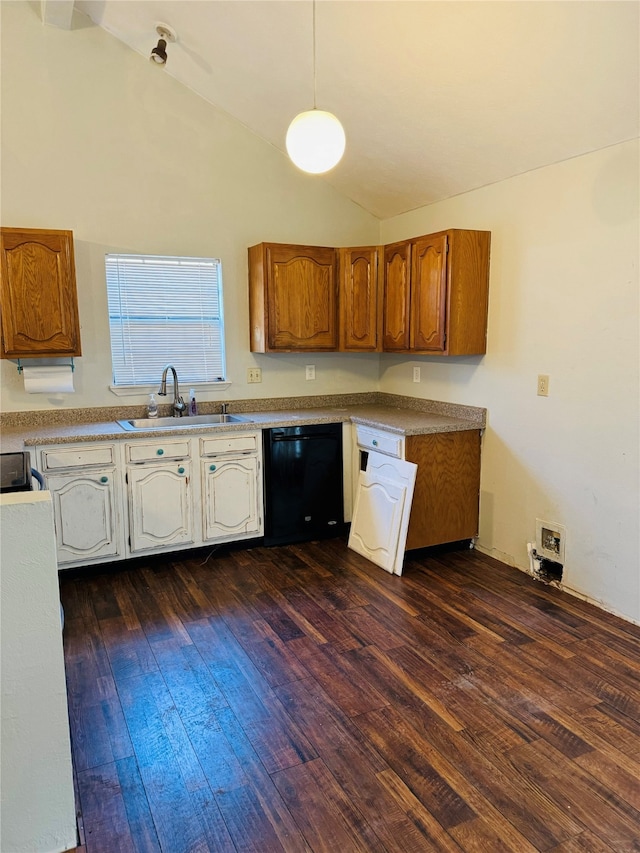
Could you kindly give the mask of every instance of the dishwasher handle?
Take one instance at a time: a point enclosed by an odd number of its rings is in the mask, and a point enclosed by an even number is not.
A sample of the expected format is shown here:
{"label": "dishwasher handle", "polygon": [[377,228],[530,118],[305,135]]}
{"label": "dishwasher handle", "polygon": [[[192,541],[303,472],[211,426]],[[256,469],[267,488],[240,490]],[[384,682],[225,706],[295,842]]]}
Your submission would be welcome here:
{"label": "dishwasher handle", "polygon": [[326,433],[320,434],[316,433],[312,435],[285,435],[276,433],[272,433],[271,440],[273,442],[290,441],[288,442],[324,439],[330,439],[335,440],[336,436],[330,433]]}

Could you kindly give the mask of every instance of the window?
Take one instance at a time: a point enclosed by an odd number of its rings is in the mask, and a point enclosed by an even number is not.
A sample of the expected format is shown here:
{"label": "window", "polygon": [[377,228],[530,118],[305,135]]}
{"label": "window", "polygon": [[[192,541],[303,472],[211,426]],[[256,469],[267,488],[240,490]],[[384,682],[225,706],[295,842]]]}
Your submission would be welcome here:
{"label": "window", "polygon": [[221,264],[218,259],[108,254],[105,259],[114,387],[133,386],[157,384],[166,365],[171,363],[177,371],[181,384],[211,383],[225,380],[225,362],[221,272]]}

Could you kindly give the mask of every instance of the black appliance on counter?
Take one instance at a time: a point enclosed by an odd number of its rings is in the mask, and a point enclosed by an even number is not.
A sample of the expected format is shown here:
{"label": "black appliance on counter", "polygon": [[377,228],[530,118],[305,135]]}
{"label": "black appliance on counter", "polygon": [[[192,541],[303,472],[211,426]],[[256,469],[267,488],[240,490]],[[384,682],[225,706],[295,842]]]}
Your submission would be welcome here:
{"label": "black appliance on counter", "polygon": [[275,428],[264,430],[265,545],[285,544],[340,535],[344,531],[342,439],[342,424],[334,423]]}
{"label": "black appliance on counter", "polygon": [[17,452],[0,453],[0,493],[9,493],[33,490],[33,480],[37,481],[41,490],[45,488],[42,475],[36,470],[31,468],[29,453],[25,451]]}
{"label": "black appliance on counter", "polygon": [[30,456],[27,452],[0,453],[0,493],[7,493],[32,490],[32,474],[30,462]]}

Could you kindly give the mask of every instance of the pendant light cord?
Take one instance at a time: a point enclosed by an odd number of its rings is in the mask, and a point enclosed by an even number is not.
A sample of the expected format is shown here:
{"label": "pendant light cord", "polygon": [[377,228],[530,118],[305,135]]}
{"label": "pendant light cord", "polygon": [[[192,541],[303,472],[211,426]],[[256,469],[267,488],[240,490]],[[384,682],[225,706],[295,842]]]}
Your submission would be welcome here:
{"label": "pendant light cord", "polygon": [[316,102],[316,0],[313,0],[313,74],[313,110],[317,109]]}

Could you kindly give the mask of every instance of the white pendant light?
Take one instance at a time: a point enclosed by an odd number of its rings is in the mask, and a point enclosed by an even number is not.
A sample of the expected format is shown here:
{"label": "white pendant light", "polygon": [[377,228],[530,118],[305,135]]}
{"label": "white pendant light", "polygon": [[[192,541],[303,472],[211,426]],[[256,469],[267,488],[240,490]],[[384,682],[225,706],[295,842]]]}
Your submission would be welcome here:
{"label": "white pendant light", "polygon": [[313,109],[300,113],[292,121],[286,134],[286,148],[292,162],[303,171],[314,174],[325,173],[337,165],[344,153],[346,140],[344,130],[339,120],[332,113],[316,109],[316,35],[315,0],[313,0],[313,73],[314,105]]}
{"label": "white pendant light", "polygon": [[292,121],[286,134],[286,145],[289,156],[295,165],[304,171],[315,174],[323,173],[333,168],[341,159],[345,149],[345,133],[339,120],[330,112],[313,109],[299,114]]}

